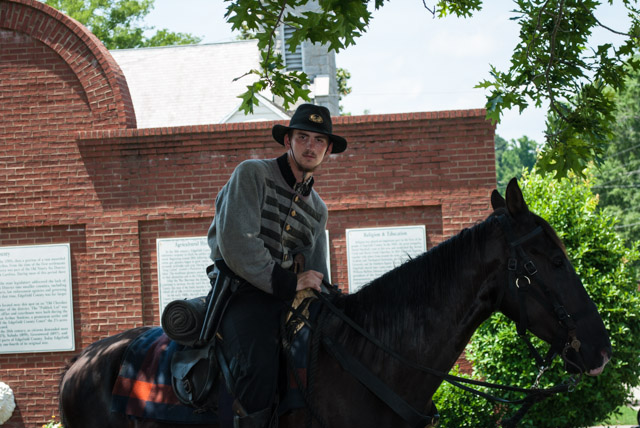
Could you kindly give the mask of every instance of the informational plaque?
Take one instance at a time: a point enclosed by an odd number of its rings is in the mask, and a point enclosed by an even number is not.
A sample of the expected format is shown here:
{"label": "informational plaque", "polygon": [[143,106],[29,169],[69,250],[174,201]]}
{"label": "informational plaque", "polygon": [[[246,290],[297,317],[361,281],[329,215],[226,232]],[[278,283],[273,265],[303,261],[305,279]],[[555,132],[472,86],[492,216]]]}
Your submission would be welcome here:
{"label": "informational plaque", "polygon": [[0,354],[15,353],[61,351],[71,351],[75,349],[73,322],[72,281],[69,244],[42,245],[7,247],[0,247]]}
{"label": "informational plaque", "polygon": [[426,230],[424,225],[412,226],[348,229],[346,231],[349,290],[354,292],[367,283],[401,264],[410,258],[420,255],[426,251]]}
{"label": "informational plaque", "polygon": [[174,300],[189,299],[201,296],[207,295],[211,286],[206,273],[206,267],[213,263],[210,258],[210,250],[206,237],[192,237],[190,238],[179,238],[157,239],[157,259],[160,315],[168,303]]}

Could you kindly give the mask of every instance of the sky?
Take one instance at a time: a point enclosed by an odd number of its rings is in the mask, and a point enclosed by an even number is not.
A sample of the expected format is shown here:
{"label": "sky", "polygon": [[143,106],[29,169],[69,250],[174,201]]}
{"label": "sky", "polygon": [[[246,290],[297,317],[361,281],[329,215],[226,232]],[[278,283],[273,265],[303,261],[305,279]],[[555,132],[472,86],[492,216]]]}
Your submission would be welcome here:
{"label": "sky", "polygon": [[[356,115],[433,111],[484,108],[488,91],[474,88],[479,82],[489,78],[490,64],[502,71],[508,70],[511,54],[517,42],[518,26],[512,21],[514,4],[512,0],[484,0],[484,10],[467,19],[449,17],[442,19],[434,18],[425,8],[422,0],[391,0],[374,13],[367,32],[356,40],[356,44],[336,54],[336,65],[350,72],[349,84],[353,91],[341,100],[343,111]],[[202,43],[214,43],[234,40],[236,35],[224,20],[225,4],[220,0],[156,0],[154,9],[145,19],[146,25],[178,32],[187,32],[203,38]],[[520,114],[516,109],[505,113],[495,133],[508,140],[526,136],[542,144],[545,118],[544,110],[531,107]],[[599,9],[598,17],[602,23],[622,32],[628,28],[622,24],[627,21],[623,8],[605,5]],[[593,33],[594,44],[601,43],[605,36],[609,40],[612,36],[603,30]],[[433,6],[436,0],[424,0],[428,6]]]}

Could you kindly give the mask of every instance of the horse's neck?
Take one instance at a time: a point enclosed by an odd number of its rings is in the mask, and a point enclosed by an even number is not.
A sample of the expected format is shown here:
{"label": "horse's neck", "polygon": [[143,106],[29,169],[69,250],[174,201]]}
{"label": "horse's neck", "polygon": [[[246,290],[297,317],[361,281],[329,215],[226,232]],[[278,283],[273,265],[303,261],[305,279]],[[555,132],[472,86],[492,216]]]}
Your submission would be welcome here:
{"label": "horse's neck", "polygon": [[[359,314],[359,321],[365,323],[364,327],[382,340],[402,353],[436,369],[448,370],[460,354],[471,336],[480,324],[490,316],[494,308],[496,289],[500,275],[496,270],[502,266],[499,255],[505,250],[504,246],[487,224],[480,236],[477,231],[466,231],[464,236],[459,236],[440,245],[421,258],[417,258],[409,263],[424,263],[424,271],[419,271],[416,266],[406,266],[399,269],[413,269],[415,277],[422,276],[422,281],[407,281],[397,284],[373,283],[370,290],[362,290],[362,296],[358,299],[362,310],[366,308],[366,315]],[[393,280],[394,276],[388,275],[389,280]],[[396,278],[404,278],[399,273]]]}
{"label": "horse's neck", "polygon": [[503,261],[500,256],[506,249],[503,242],[487,232],[484,240],[478,244],[472,252],[467,255],[463,263],[451,266],[455,271],[449,273],[450,283],[443,283],[441,279],[431,278],[434,287],[446,287],[451,290],[441,304],[430,301],[424,310],[437,314],[437,316],[428,318],[431,322],[424,328],[424,344],[418,352],[422,354],[425,361],[429,361],[443,370],[448,370],[457,359],[475,331],[494,311],[501,283]]}

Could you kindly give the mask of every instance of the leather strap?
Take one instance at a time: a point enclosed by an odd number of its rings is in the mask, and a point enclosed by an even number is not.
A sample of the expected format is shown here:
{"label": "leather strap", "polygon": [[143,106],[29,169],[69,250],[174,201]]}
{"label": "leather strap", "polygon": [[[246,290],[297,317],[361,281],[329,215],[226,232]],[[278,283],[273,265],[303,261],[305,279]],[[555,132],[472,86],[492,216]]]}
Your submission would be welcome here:
{"label": "leather strap", "polygon": [[432,408],[433,414],[429,415],[421,414],[367,368],[350,354],[340,345],[327,336],[323,336],[322,339],[324,344],[331,354],[338,362],[344,370],[352,375],[375,395],[385,403],[398,415],[403,419],[411,426],[416,428],[433,427],[437,425],[439,417],[432,401]]}

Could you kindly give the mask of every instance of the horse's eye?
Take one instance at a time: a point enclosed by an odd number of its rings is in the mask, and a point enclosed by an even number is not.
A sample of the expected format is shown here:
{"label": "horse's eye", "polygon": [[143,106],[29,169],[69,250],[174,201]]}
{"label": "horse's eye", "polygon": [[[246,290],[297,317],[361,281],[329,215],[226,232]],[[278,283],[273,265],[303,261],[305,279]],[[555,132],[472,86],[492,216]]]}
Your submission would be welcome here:
{"label": "horse's eye", "polygon": [[551,259],[552,263],[557,267],[561,267],[564,263],[564,258],[560,256],[556,256]]}

